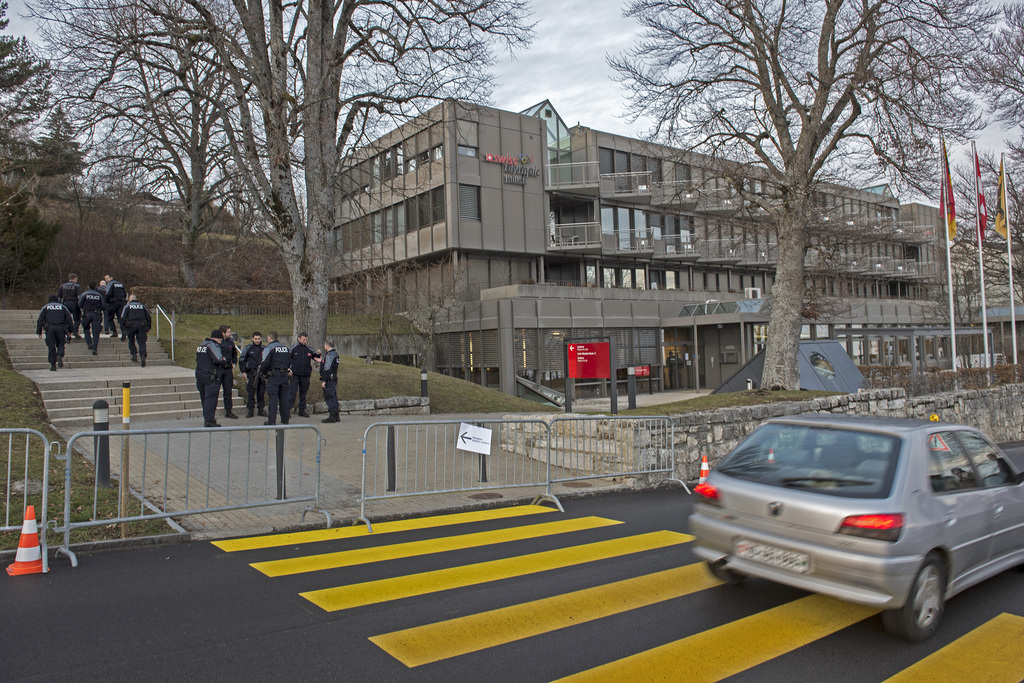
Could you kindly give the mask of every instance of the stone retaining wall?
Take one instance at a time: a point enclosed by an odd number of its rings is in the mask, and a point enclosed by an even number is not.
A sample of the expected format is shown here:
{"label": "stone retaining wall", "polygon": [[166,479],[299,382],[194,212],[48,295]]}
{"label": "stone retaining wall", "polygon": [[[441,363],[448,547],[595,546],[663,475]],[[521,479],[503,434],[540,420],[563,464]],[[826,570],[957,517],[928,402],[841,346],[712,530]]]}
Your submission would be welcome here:
{"label": "stone retaining wall", "polygon": [[[384,399],[375,399],[339,401],[339,412],[340,416],[351,415],[430,415],[429,398],[423,397],[409,397],[397,396]],[[315,404],[313,412],[325,414],[328,412],[326,402],[321,401]]]}
{"label": "stone retaining wall", "polygon": [[687,482],[698,479],[702,455],[707,455],[712,467],[767,418],[818,413],[865,415],[927,419],[935,413],[942,422],[966,424],[976,427],[996,442],[1024,440],[1024,384],[1010,384],[983,390],[968,390],[908,398],[903,389],[880,389],[804,401],[731,408],[673,416],[676,469],[676,475]]}

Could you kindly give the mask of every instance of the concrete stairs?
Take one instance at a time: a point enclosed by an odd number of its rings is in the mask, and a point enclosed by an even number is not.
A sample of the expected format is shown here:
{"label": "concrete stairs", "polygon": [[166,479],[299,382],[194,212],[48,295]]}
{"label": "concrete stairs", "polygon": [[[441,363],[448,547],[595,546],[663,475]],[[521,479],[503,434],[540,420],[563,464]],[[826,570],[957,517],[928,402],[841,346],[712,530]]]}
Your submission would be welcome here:
{"label": "concrete stairs", "polygon": [[[0,311],[0,334],[5,340],[14,370],[26,375],[37,384],[50,420],[56,426],[75,431],[91,428],[93,421],[93,404],[101,399],[108,403],[111,428],[119,428],[122,420],[123,383],[130,383],[131,422],[182,418],[202,420],[201,405],[192,369],[175,366],[152,333],[147,343],[147,367],[131,361],[127,342],[101,334],[98,352],[94,357],[83,340],[73,340],[65,346],[64,367],[52,373],[46,359],[47,347],[35,334],[36,311]],[[240,385],[236,382],[233,398],[233,409],[236,414],[244,411],[244,397],[239,396]],[[219,405],[218,416],[223,415],[223,408]]]}

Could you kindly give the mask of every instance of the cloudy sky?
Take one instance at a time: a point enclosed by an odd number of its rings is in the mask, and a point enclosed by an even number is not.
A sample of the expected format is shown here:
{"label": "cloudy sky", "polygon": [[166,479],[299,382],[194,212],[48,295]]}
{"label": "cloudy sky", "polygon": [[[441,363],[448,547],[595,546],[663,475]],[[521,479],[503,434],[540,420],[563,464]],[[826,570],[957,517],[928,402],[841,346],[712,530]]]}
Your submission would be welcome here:
{"label": "cloudy sky", "polygon": [[[535,38],[531,47],[510,58],[507,54],[500,55],[495,69],[497,85],[492,97],[493,104],[501,109],[519,111],[548,98],[568,125],[579,123],[595,129],[637,136],[647,129],[649,123],[642,120],[630,123],[624,119],[625,93],[614,80],[606,59],[607,55],[621,55],[633,46],[638,29],[636,22],[622,17],[623,0],[560,0],[553,2],[534,1]],[[24,11],[24,0],[8,0],[10,25],[7,34],[34,36],[34,25],[19,18]],[[1010,135],[993,125],[980,137],[979,150],[1001,151],[1003,138]],[[969,147],[951,150],[951,161],[969,158]]]}

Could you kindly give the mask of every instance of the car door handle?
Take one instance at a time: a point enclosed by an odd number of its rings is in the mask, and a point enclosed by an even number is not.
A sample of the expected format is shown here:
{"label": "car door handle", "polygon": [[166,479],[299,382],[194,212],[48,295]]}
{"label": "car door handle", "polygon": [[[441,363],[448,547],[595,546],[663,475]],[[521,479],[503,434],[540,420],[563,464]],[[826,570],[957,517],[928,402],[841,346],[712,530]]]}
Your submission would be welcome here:
{"label": "car door handle", "polygon": [[1004,507],[1002,504],[998,504],[993,507],[994,514],[997,518],[1003,511]]}
{"label": "car door handle", "polygon": [[945,526],[951,526],[955,524],[957,520],[956,516],[952,513],[947,513],[943,519]]}

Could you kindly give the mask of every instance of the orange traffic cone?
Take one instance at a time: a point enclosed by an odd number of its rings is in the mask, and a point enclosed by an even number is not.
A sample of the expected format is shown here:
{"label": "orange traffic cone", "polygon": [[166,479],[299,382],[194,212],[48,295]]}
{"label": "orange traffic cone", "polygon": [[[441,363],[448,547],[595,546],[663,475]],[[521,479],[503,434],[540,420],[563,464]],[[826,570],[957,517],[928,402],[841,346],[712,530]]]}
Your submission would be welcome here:
{"label": "orange traffic cone", "polygon": [[42,558],[35,515],[34,506],[27,506],[23,526],[14,564],[7,567],[8,574],[13,576],[26,574],[43,573],[43,567]]}
{"label": "orange traffic cone", "polygon": [[700,473],[698,484],[703,484],[709,476],[710,470],[706,453],[702,458]]}

